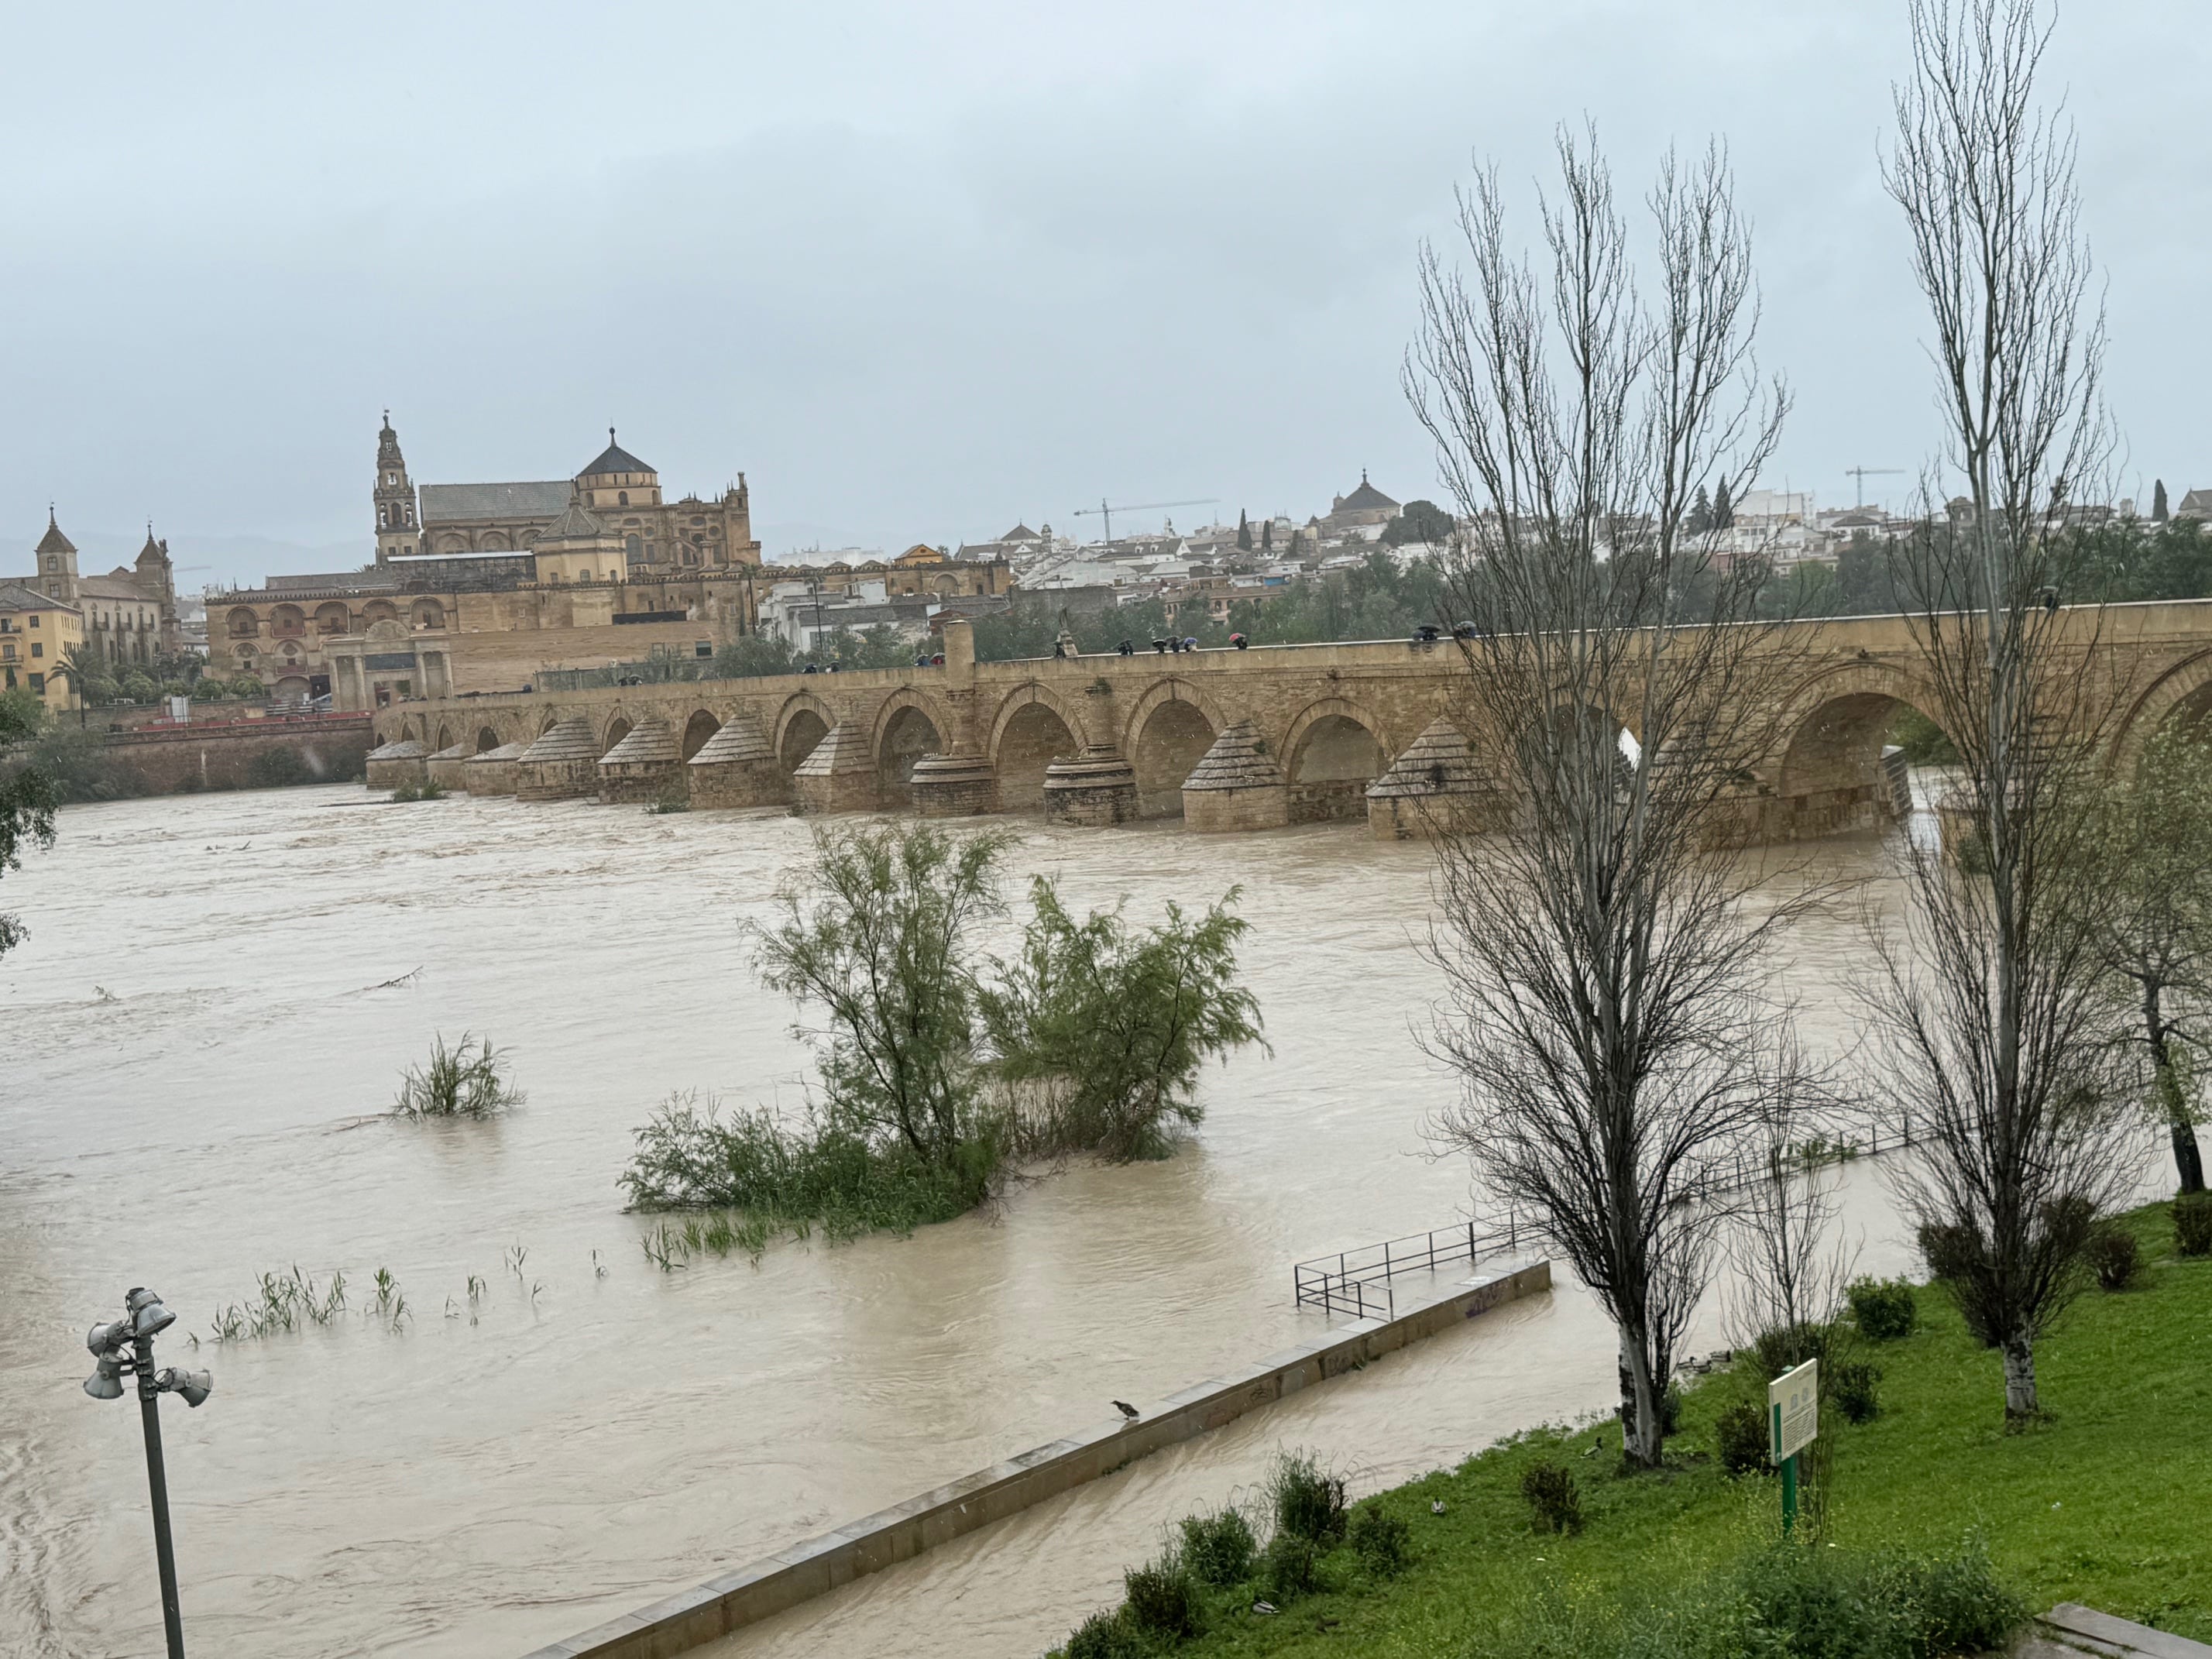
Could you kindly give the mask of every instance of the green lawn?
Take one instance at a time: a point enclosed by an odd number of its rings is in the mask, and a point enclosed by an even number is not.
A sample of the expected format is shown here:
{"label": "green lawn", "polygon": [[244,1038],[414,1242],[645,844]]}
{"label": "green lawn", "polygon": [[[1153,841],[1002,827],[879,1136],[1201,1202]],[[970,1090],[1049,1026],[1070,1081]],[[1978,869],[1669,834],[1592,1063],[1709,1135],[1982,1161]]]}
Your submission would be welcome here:
{"label": "green lawn", "polygon": [[[2039,1610],[2068,1599],[2200,1639],[2212,1639],[2212,1260],[2176,1257],[2165,1205],[2131,1216],[2146,1261],[2139,1287],[2117,1295],[2087,1291],[2039,1350],[2039,1375],[2050,1423],[2026,1435],[2003,1433],[1999,1361],[1969,1340],[1941,1292],[1921,1291],[1922,1330],[1899,1342],[1867,1346],[1884,1370],[1881,1416],[1863,1426],[1823,1423],[1834,1444],[1827,1540],[1844,1548],[1950,1549],[1978,1531],[2000,1572]],[[1674,1581],[1740,1556],[1779,1511],[1773,1478],[1726,1479],[1712,1456],[1714,1418],[1723,1406],[1753,1391],[1750,1377],[1721,1373],[1691,1392],[1666,1470],[1644,1475],[1619,1472],[1617,1429],[1607,1428],[1605,1453],[1584,1458],[1595,1430],[1538,1431],[1369,1501],[1401,1513],[1413,1528],[1413,1563],[1395,1581],[1369,1581],[1347,1550],[1328,1558],[1328,1591],[1297,1600],[1272,1617],[1249,1613],[1249,1590],[1215,1596],[1206,1633],[1175,1649],[1180,1654],[1435,1656],[1481,1650],[1481,1636],[1552,1579],[1571,1592],[1611,1595],[1620,1586]],[[1532,1462],[1564,1461],[1581,1483],[1586,1527],[1573,1538],[1534,1532],[1518,1483]]]}

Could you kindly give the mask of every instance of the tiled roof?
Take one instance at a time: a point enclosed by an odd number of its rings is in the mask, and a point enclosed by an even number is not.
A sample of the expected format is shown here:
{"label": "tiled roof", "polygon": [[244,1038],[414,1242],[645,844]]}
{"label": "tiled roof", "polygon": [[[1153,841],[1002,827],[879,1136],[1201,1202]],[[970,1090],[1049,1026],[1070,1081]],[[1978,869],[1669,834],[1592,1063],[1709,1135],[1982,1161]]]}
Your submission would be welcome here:
{"label": "tiled roof", "polygon": [[1253,722],[1243,720],[1225,727],[1181,787],[1186,790],[1223,790],[1282,785],[1285,781],[1282,771],[1266,753],[1264,743]]}
{"label": "tiled roof", "polygon": [[757,722],[750,716],[739,714],[720,727],[689,763],[695,766],[734,763],[753,763],[774,760],[774,754],[767,744]]}
{"label": "tiled roof", "polygon": [[599,759],[601,766],[641,763],[674,763],[681,760],[680,744],[666,721],[656,719],[642,720]]}
{"label": "tiled roof", "polygon": [[586,720],[580,717],[560,721],[531,744],[518,759],[526,763],[575,761],[597,761],[599,751],[596,739]]}
{"label": "tiled roof", "polygon": [[1401,504],[1373,487],[1363,469],[1362,480],[1358,488],[1339,504],[1335,511],[1395,508]]}
{"label": "tiled roof", "polygon": [[579,474],[580,478],[613,474],[657,474],[652,466],[628,453],[613,441],[614,428],[609,428],[610,443],[603,452]]}
{"label": "tiled roof", "polygon": [[34,550],[41,556],[54,553],[73,553],[77,550],[64,533],[60,532],[51,509],[49,529],[40,539]]}
{"label": "tiled roof", "polygon": [[477,520],[552,518],[562,513],[574,489],[571,480],[422,485],[419,493],[421,515],[426,530],[442,523]]}
{"label": "tiled roof", "polygon": [[12,611],[52,611],[79,614],[78,607],[40,593],[21,583],[0,583],[0,609]]}

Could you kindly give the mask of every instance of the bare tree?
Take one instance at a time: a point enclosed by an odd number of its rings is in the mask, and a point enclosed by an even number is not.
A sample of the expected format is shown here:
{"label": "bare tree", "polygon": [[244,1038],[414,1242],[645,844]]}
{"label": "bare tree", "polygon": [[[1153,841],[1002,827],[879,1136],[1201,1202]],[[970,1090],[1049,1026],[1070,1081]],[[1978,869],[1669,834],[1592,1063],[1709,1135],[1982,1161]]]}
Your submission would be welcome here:
{"label": "bare tree", "polygon": [[1751,346],[1757,310],[1747,232],[1717,148],[1686,167],[1669,155],[1648,199],[1658,247],[1652,300],[1639,296],[1608,171],[1595,146],[1561,135],[1559,194],[1545,204],[1546,278],[1510,251],[1496,173],[1483,172],[1459,204],[1471,275],[1423,252],[1424,324],[1404,378],[1470,530],[1452,556],[1451,600],[1469,623],[1455,713],[1475,753],[1498,769],[1501,811],[1467,813],[1439,828],[1439,915],[1428,943],[1449,987],[1431,1044],[1462,1077],[1462,1101],[1438,1123],[1439,1139],[1469,1154],[1480,1184],[1545,1229],[1619,1328],[1625,1454],[1647,1466],[1662,1455],[1664,1393],[1678,1343],[1710,1275],[1723,1210],[1692,1200],[1717,1159],[1756,1127],[1774,1080],[1779,1014],[1762,997],[1767,955],[1805,898],[1772,892],[1745,902],[1760,872],[1735,855],[1753,830],[1749,769],[1772,749],[1777,686],[1792,668],[1792,629],[1749,623],[1766,565],[1685,530],[1698,483],[1718,477],[1738,499],[1772,451],[1788,399],[1782,384],[1759,385]]}
{"label": "bare tree", "polygon": [[[2106,466],[2112,444],[2098,390],[2105,338],[2078,215],[2071,131],[2035,105],[2033,88],[2051,27],[2036,0],[1912,0],[1914,76],[1895,92],[1898,137],[1884,174],[1911,230],[1916,276],[1930,308],[1948,452],[1928,478],[1926,521],[1896,552],[1894,570],[1942,723],[1960,755],[1950,819],[1963,831],[1952,853],[1913,842],[1905,855],[1909,903],[1902,923],[1875,925],[1881,965],[1871,1000],[1887,1035],[1892,1093],[1926,1138],[1899,1186],[1971,1329],[2002,1354],[2008,1424],[2038,1414],[2033,1344],[2073,1292],[2092,1221],[2121,1189],[2115,1139],[2124,1103],[2100,1021],[2110,984],[2099,939],[2111,919],[2109,866],[2094,857],[2096,765],[2120,705],[2099,611],[2059,609],[2077,552],[2069,519]],[[1959,495],[1942,505],[1942,478],[1962,480]]]}

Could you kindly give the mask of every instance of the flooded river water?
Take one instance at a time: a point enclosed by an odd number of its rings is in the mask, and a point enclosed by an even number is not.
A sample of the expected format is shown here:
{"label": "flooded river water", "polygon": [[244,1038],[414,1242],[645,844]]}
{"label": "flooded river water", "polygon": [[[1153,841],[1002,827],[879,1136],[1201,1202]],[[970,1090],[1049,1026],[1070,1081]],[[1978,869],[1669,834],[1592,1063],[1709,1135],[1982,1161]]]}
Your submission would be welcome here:
{"label": "flooded river water", "polygon": [[[1125,1168],[1072,1167],[1016,1186],[994,1214],[837,1248],[793,1243],[664,1273],[646,1259],[615,1184],[636,1124],[672,1090],[794,1102],[805,1064],[786,1003],[755,984],[741,928],[807,841],[792,817],[465,799],[396,806],[351,788],[314,788],[72,808],[57,844],[0,888],[33,932],[0,975],[0,1652],[74,1658],[157,1651],[160,1626],[136,1410],[84,1396],[82,1330],[145,1283],[179,1310],[165,1361],[210,1365],[218,1390],[201,1410],[163,1407],[188,1638],[229,1659],[515,1655],[1006,1455],[1320,1332],[1290,1304],[1294,1260],[1453,1221],[1468,1201],[1466,1167],[1428,1158],[1422,1127],[1453,1090],[1414,1044],[1437,982],[1411,943],[1428,912],[1427,853],[1346,824],[1209,839],[1167,824],[1111,830],[1029,829],[1012,871],[1056,874],[1076,904],[1201,902],[1242,884],[1249,971],[1274,1046],[1208,1073],[1206,1125],[1179,1158]],[[1370,1487],[1451,1462],[1504,1433],[1604,1405],[1613,1367],[1603,1321],[1563,1275],[1560,1287],[726,1641],[721,1654],[1030,1655],[1067,1631],[1174,1516],[1252,1480],[1279,1443],[1313,1446]],[[415,1125],[381,1117],[402,1066],[465,1028],[510,1048],[527,1103],[499,1121]],[[353,1312],[296,1334],[212,1343],[212,1314],[291,1266],[347,1276]],[[1860,950],[1842,915],[1801,933],[1787,974],[1819,1036],[1846,1030],[1840,970]],[[1850,1176],[1850,1215],[1878,1271],[1905,1261],[1872,1171]],[[377,1268],[396,1275],[410,1315],[397,1326],[362,1314]],[[1840,841],[1823,862],[1871,869],[1874,842]]]}

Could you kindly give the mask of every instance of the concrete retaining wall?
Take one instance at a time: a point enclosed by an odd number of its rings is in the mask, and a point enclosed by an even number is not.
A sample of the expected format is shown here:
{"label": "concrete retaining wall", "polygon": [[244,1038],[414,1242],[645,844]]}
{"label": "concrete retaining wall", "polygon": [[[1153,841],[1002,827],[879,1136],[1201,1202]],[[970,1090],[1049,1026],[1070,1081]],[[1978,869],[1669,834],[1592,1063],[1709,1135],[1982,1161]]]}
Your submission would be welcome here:
{"label": "concrete retaining wall", "polygon": [[1137,1422],[1102,1425],[1026,1452],[533,1653],[527,1659],[667,1659],[1114,1471],[1145,1455],[1221,1426],[1310,1384],[1326,1380],[1499,1305],[1551,1287],[1548,1261],[1484,1263],[1474,1277],[1427,1298],[1393,1320],[1357,1320],[1226,1376],[1209,1379],[1155,1403]]}

